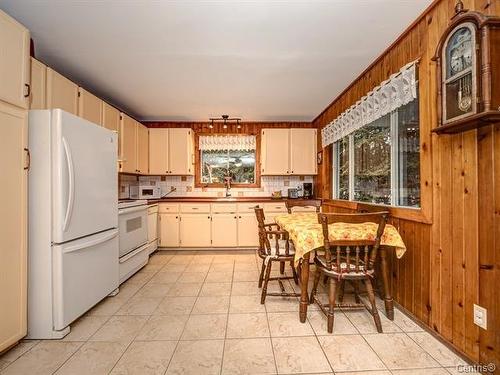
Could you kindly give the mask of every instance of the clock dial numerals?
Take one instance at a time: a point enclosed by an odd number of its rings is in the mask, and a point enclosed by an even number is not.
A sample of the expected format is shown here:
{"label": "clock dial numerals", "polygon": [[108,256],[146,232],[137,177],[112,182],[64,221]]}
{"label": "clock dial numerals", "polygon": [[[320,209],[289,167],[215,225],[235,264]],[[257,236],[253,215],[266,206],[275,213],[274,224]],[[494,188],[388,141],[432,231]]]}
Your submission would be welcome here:
{"label": "clock dial numerals", "polygon": [[472,55],[473,51],[472,36],[471,29],[464,27],[457,30],[450,39],[447,47],[448,53],[447,52],[448,62],[448,78],[453,76],[472,66]]}

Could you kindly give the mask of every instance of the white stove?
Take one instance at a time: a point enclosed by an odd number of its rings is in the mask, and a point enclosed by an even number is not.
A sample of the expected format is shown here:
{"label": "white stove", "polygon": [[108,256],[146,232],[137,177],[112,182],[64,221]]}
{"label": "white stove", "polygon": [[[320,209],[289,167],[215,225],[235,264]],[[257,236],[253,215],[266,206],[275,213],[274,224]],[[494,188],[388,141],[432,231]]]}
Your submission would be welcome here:
{"label": "white stove", "polygon": [[148,245],[148,206],[146,200],[121,201],[118,206],[119,242],[119,263],[120,283],[122,283],[148,263],[149,256]]}

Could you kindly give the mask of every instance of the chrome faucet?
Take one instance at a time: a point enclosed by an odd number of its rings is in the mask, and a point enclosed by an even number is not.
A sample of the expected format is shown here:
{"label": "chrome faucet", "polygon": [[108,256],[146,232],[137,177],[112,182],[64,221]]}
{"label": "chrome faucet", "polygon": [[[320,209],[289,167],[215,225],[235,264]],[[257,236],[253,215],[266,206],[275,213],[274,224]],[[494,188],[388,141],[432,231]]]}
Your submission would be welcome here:
{"label": "chrome faucet", "polygon": [[229,176],[224,178],[225,182],[226,188],[225,196],[227,197],[231,197],[231,183],[232,177]]}

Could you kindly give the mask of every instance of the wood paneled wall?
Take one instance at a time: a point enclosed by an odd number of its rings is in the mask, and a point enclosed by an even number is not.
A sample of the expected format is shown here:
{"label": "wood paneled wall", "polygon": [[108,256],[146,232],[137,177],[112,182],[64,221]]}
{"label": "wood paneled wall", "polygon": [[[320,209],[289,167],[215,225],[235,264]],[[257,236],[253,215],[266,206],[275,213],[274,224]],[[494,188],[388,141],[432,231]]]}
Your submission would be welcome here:
{"label": "wood paneled wall", "polygon": [[[312,122],[320,129],[408,62],[419,59],[420,130],[421,142],[421,189],[422,199],[421,220],[412,210],[400,211],[393,222],[400,230],[409,250],[401,260],[392,259],[392,286],[395,300],[473,361],[484,363],[494,362],[500,374],[500,263],[500,123],[455,135],[436,135],[430,132],[437,124],[435,65],[431,60],[438,41],[454,12],[455,0],[436,0],[424,15],[419,19],[324,111]],[[331,146],[324,151],[324,161],[316,182],[318,196],[331,199]],[[466,9],[475,10],[491,15],[500,16],[500,0],[462,0]],[[488,311],[488,330],[483,330],[473,324],[473,303],[484,306]],[[328,201],[326,209],[332,211],[353,211],[356,204],[347,205],[338,201]]]}
{"label": "wood paneled wall", "polygon": [[260,134],[260,130],[263,128],[267,128],[271,127],[276,128],[290,128],[294,127],[303,128],[310,128],[314,127],[312,123],[308,122],[240,122],[241,127],[239,130],[233,122],[229,123],[227,129],[223,129],[223,124],[219,122],[214,123],[213,129],[209,129],[210,122],[173,122],[161,121],[159,122],[144,122],[142,123],[148,127],[173,128],[179,127],[184,128],[192,128],[195,133],[207,133],[220,134],[224,133],[231,134]]}

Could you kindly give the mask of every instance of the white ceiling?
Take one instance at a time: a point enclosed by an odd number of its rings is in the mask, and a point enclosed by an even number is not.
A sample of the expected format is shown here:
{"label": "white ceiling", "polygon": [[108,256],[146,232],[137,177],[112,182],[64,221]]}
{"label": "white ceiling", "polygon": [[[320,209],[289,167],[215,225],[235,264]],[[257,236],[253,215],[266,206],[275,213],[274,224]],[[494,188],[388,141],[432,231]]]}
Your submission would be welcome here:
{"label": "white ceiling", "polygon": [[187,1],[115,0],[107,1],[85,0],[0,0],[0,8],[16,18],[31,30],[37,57],[86,88],[141,119],[157,119],[183,121],[202,120],[225,113],[251,121],[310,121],[316,116],[393,41],[430,4],[432,0],[397,0],[263,1]]}

